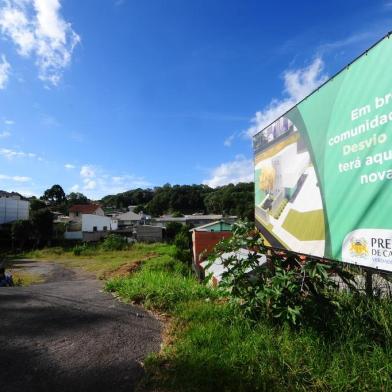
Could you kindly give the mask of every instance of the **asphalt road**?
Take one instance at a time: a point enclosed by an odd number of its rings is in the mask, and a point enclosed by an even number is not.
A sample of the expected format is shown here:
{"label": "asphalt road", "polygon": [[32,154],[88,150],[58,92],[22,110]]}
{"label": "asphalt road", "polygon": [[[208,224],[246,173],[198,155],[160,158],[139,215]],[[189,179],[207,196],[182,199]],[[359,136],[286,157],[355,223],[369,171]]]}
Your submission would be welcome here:
{"label": "asphalt road", "polygon": [[55,263],[35,263],[26,263],[24,267],[46,275],[46,282],[28,287],[0,288],[0,391],[4,392],[13,391],[57,391],[61,392],[70,391],[132,391],[143,373],[141,364],[147,353],[159,350],[161,326],[159,322],[140,308],[121,303],[109,294],[102,292],[102,283],[90,276],[67,269]]}

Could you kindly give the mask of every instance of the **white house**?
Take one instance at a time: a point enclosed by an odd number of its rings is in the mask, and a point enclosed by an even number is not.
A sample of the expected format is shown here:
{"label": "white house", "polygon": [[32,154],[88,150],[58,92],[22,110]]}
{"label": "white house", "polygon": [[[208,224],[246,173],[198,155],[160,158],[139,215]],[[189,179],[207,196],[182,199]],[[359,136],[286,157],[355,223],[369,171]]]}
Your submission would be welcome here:
{"label": "white house", "polygon": [[96,204],[76,204],[69,208],[69,217],[74,221],[82,222],[82,215],[85,214],[91,214],[101,216],[105,216],[104,212],[100,205]]}
{"label": "white house", "polygon": [[82,214],[82,232],[94,232],[101,231],[105,232],[108,231],[117,230],[118,226],[118,222],[117,219],[113,219],[109,217],[91,214]]}

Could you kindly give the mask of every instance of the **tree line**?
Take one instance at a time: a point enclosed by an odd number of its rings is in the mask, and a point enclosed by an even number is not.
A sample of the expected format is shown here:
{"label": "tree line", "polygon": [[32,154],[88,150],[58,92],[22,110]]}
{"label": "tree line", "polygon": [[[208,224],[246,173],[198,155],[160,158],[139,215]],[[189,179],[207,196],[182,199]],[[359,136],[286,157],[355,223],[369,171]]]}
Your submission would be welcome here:
{"label": "tree line", "polygon": [[254,211],[254,182],[246,183],[230,184],[216,188],[212,188],[206,185],[174,185],[166,184],[160,187],[156,187],[152,189],[136,189],[114,195],[105,196],[101,201],[104,207],[116,209],[126,208],[131,205],[136,206],[135,212],[143,211],[154,216],[159,216],[163,214],[170,213],[179,215],[184,214],[200,213],[217,214],[235,215],[241,218],[246,218],[253,221]]}

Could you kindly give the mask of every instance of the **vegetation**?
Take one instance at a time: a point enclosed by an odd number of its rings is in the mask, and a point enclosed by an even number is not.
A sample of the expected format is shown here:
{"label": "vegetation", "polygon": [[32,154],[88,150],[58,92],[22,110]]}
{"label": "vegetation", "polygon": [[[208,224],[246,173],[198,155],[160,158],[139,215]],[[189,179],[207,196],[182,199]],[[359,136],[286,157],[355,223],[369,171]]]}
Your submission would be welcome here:
{"label": "vegetation", "polygon": [[104,197],[101,201],[105,207],[125,208],[130,205],[137,205],[137,211],[142,211],[147,212],[155,216],[159,216],[165,213],[172,213],[178,216],[198,212],[203,213],[224,214],[235,215],[253,220],[254,188],[254,183],[241,183],[236,185],[231,184],[214,189],[204,185],[173,185],[167,184],[161,187],[157,187],[153,189],[137,189],[115,195],[111,195]]}
{"label": "vegetation", "polygon": [[[304,269],[301,260],[290,277],[293,264],[280,262],[275,265],[275,275],[267,276],[266,292],[279,292],[255,304],[257,312],[248,312],[244,303],[254,294],[245,294],[240,287],[235,294],[235,289],[245,284],[245,275],[250,282],[267,274],[229,273],[225,276],[226,286],[216,289],[200,284],[192,277],[184,264],[174,259],[171,252],[146,260],[139,270],[129,276],[109,280],[106,287],[126,300],[143,304],[150,309],[166,313],[171,317],[165,340],[166,344],[160,353],[151,355],[145,362],[146,374],[139,390],[186,391],[247,391],[264,390],[273,391],[294,390],[311,391],[390,390],[392,386],[392,304],[381,298],[370,298],[354,294],[335,291],[333,304],[328,296],[332,288],[328,276],[332,271],[313,263]],[[256,244],[257,236],[252,236],[243,228],[235,233],[233,242],[227,244],[226,249],[242,245]],[[325,300],[332,309],[320,323],[320,311],[312,312],[306,310],[316,310],[312,304]],[[299,316],[293,319],[289,311],[281,311],[289,306],[295,308],[298,304],[302,307]],[[302,273],[305,278],[304,283],[299,286],[298,276]],[[272,308],[277,304],[276,309],[267,308],[268,301]],[[292,303],[288,302],[291,294],[294,298]]]}
{"label": "vegetation", "polygon": [[164,256],[171,259],[175,251],[175,247],[168,245],[159,243],[149,244],[136,243],[127,247],[126,249],[110,251],[104,249],[100,246],[95,244],[82,244],[71,247],[51,247],[30,251],[19,255],[20,258],[24,258],[43,261],[51,261],[55,260],[59,263],[71,268],[80,268],[86,271],[94,273],[100,279],[109,276],[120,268],[130,266],[134,263],[146,260],[152,257]]}

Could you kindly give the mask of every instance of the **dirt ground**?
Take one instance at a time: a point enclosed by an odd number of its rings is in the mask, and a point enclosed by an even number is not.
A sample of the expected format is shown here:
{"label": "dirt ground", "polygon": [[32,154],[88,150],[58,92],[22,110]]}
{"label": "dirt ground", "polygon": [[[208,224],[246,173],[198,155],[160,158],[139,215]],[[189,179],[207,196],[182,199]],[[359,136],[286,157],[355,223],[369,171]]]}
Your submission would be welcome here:
{"label": "dirt ground", "polygon": [[132,391],[143,374],[142,361],[148,353],[159,350],[161,327],[160,322],[138,307],[121,303],[109,294],[102,291],[102,283],[86,273],[68,269],[56,263],[24,261],[14,267],[33,273],[37,273],[45,276],[45,282],[27,287],[0,288],[0,379],[2,392],[15,391]]}

